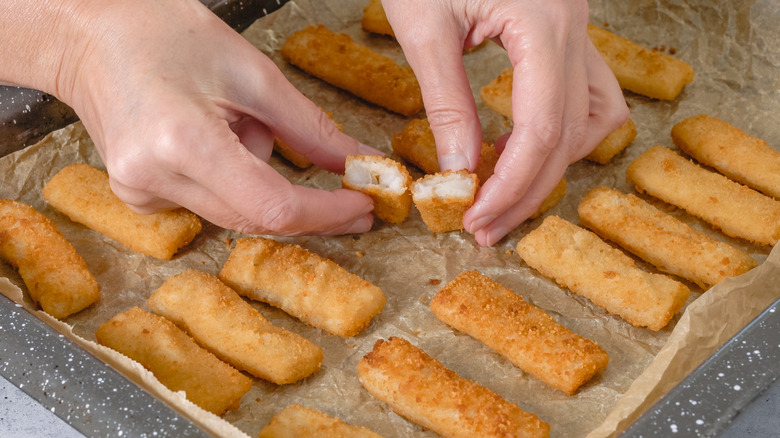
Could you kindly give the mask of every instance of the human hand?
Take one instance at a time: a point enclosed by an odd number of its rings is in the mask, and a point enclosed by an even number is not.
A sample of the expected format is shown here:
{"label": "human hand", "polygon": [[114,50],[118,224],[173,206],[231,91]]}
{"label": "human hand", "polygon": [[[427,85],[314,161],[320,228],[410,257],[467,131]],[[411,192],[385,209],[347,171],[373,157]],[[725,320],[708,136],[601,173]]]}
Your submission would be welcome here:
{"label": "human hand", "polygon": [[383,6],[397,38],[420,83],[428,119],[435,137],[441,170],[476,169],[481,143],[481,128],[474,99],[462,62],[462,51],[490,38],[506,49],[514,70],[512,103],[514,128],[512,133],[499,139],[496,145],[501,154],[493,174],[481,187],[471,208],[464,216],[464,226],[481,245],[492,246],[533,213],[561,179],[568,165],[584,157],[608,134],[625,122],[629,114],[622,92],[613,74],[591,43],[587,33],[588,6],[586,1],[550,0],[501,0],[488,3],[465,0],[433,0],[410,2],[383,0]]}
{"label": "human hand", "polygon": [[55,94],[74,108],[93,139],[108,170],[113,192],[136,211],[146,213],[182,206],[223,227],[247,233],[287,235],[308,234],[337,234],[368,231],[372,224],[372,201],[365,195],[349,190],[324,191],[293,185],[267,164],[275,135],[325,169],[343,173],[346,155],[377,152],[340,132],[328,117],[286,80],[274,63],[195,0],[179,1],[146,0],[133,2],[117,1],[81,1],[78,10],[77,35],[61,64]]}

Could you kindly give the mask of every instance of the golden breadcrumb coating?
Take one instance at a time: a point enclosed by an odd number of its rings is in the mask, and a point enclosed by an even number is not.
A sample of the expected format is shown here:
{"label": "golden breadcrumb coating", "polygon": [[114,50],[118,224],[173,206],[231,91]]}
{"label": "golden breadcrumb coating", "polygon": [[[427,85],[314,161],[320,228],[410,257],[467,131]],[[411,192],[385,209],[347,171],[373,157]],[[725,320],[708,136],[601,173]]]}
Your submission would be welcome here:
{"label": "golden breadcrumb coating", "polygon": [[477,176],[464,169],[455,172],[450,170],[427,175],[411,184],[411,190],[414,203],[421,215],[423,221],[430,230],[437,233],[459,230],[463,229],[463,216],[473,203],[479,184]]}
{"label": "golden breadcrumb coating", "polygon": [[585,157],[588,160],[601,164],[606,164],[610,162],[612,158],[625,149],[633,142],[637,135],[637,129],[633,120],[629,118],[625,123],[609,134]]}
{"label": "golden breadcrumb coating", "polygon": [[370,32],[395,37],[393,30],[388,21],[382,5],[381,0],[370,0],[368,5],[364,8],[361,23],[363,30]]}
{"label": "golden breadcrumb coating", "polygon": [[257,438],[300,438],[305,437],[328,438],[381,438],[381,436],[363,427],[351,425],[314,409],[297,404],[293,404],[278,412],[260,432]]}

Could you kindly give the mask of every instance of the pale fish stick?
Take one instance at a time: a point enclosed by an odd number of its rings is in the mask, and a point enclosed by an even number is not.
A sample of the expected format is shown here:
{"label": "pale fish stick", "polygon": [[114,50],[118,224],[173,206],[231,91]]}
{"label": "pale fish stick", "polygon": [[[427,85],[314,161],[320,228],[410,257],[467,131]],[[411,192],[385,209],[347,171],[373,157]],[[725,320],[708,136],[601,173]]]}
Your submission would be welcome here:
{"label": "pale fish stick", "polygon": [[750,135],[736,127],[717,118],[702,114],[688,118],[674,125],[671,131],[671,136],[675,145],[685,153],[701,163],[714,168],[730,178],[780,200],[780,152],[767,144],[764,140]]}
{"label": "pale fish stick", "polygon": [[44,187],[42,193],[45,200],[56,209],[74,221],[82,224],[118,242],[131,250],[162,259],[171,259],[178,250],[192,241],[202,227],[200,220],[196,215],[182,208],[148,215],[144,215],[134,212],[110,190],[108,174],[86,164],[76,163],[66,167],[56,174]]}
{"label": "pale fish stick", "polygon": [[651,263],[662,271],[688,279],[705,289],[718,283],[725,278],[741,275],[758,265],[750,255],[728,244],[712,238],[694,229],[672,216],[659,210],[638,197],[605,187],[598,187],[591,190],[581,201],[578,208],[581,223],[602,237],[615,242],[628,251]]}
{"label": "pale fish stick", "polygon": [[188,400],[207,411],[220,415],[229,410],[239,408],[242,396],[251,389],[252,382],[250,378],[244,375],[196,344],[194,340],[168,320],[145,311],[137,307],[133,307],[128,311],[115,316],[100,326],[96,332],[96,338],[99,343],[114,350],[136,361],[151,372],[162,384],[172,391],[184,391]]}
{"label": "pale fish stick", "polygon": [[100,299],[99,286],[83,259],[57,228],[53,222],[29,205],[15,201],[6,199],[0,201],[0,258],[4,259],[17,268],[32,298],[45,312],[56,318],[61,319],[84,309]]}
{"label": "pale fish stick", "polygon": [[693,68],[685,62],[667,55],[646,48],[627,39],[588,23],[587,31],[592,42],[614,74],[622,88],[653,98],[665,100],[674,100],[685,86],[693,80],[695,74]]}
{"label": "pale fish stick", "polygon": [[310,437],[315,438],[319,437],[326,438],[380,438],[382,436],[366,428],[349,424],[314,409],[297,404],[293,404],[278,412],[260,432],[258,438],[295,438]]}
{"label": "pale fish stick", "polygon": [[588,298],[595,304],[620,317],[637,327],[646,327],[655,331],[662,329],[684,305],[689,295],[689,289],[683,284],[664,275],[646,272],[638,268],[630,257],[602,240],[593,233],[556,216],[548,216],[541,225],[518,242],[516,250],[529,266],[577,294]]}
{"label": "pale fish stick", "polygon": [[259,237],[238,239],[234,248],[219,275],[220,279],[244,296],[270,304],[311,325],[336,335],[351,337],[367,327],[373,317],[381,311],[386,299],[380,288],[350,272],[333,262],[296,245]]}
{"label": "pale fish stick", "polygon": [[151,310],[173,322],[193,337],[198,343],[221,359],[238,369],[277,384],[289,384],[311,375],[319,369],[323,358],[322,351],[318,346],[298,335],[272,324],[233,290],[213,275],[190,269],[167,279],[148,299],[147,304]]}
{"label": "pale fish stick", "polygon": [[479,184],[477,176],[463,169],[456,172],[449,170],[433,174],[426,175],[412,183],[411,189],[413,202],[420,213],[423,221],[430,230],[437,233],[459,230],[463,229],[463,216],[473,203]]}
{"label": "pale fish stick", "polygon": [[387,341],[380,339],[375,343],[373,351],[368,353],[358,364],[358,378],[362,385],[375,397],[391,406],[396,413],[445,437],[455,438],[492,437],[549,437],[549,425],[533,414],[523,411],[515,404],[475,382],[462,377],[404,339],[391,336]]}
{"label": "pale fish stick", "polygon": [[704,169],[667,148],[662,146],[655,146],[642,153],[626,170],[627,179],[638,191],[646,193],[683,209],[720,229],[727,235],[741,238],[765,245],[774,245],[780,237],[780,202],[731,180],[720,174]]}
{"label": "pale fish stick", "polygon": [[472,336],[508,359],[518,367],[551,386],[571,395],[581,386],[608,365],[609,356],[597,343],[578,335],[555,321],[551,316],[541,309],[529,303],[509,289],[476,271],[468,271],[461,274],[442,288],[430,302],[431,309],[438,318],[455,329]]}
{"label": "pale fish stick", "polygon": [[311,25],[289,37],[281,49],[281,54],[288,62],[317,77],[337,87],[347,91],[365,100],[402,115],[412,116],[423,110],[423,102],[419,85],[411,67],[399,65],[393,60],[353,41],[349,35],[334,33],[322,25],[315,26]]}
{"label": "pale fish stick", "polygon": [[379,34],[395,37],[393,30],[389,23],[382,5],[381,0],[370,0],[368,5],[364,8],[361,23],[362,28],[366,31]]}
{"label": "pale fish stick", "polygon": [[344,175],[342,179],[342,187],[349,189],[359,191],[371,197],[374,202],[374,208],[373,213],[379,218],[390,223],[399,223],[404,221],[407,217],[411,208],[412,196],[409,190],[412,179],[406,168],[399,162],[386,157],[382,157],[374,155],[349,155],[346,159]]}
{"label": "pale fish stick", "polygon": [[[513,70],[510,66],[492,81],[480,89],[480,95],[483,101],[487,106],[510,120],[513,120],[512,107],[512,88]],[[602,140],[585,159],[602,164],[607,164],[615,156],[631,144],[637,135],[637,130],[634,122],[629,118],[626,122]]]}

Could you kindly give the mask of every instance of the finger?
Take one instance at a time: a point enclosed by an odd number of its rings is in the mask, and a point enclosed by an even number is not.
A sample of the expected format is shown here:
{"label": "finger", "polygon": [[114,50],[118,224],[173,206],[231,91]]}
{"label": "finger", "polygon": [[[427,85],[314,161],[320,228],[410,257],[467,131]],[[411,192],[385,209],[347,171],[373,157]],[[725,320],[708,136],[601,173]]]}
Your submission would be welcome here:
{"label": "finger", "polygon": [[163,211],[171,210],[181,206],[170,200],[162,198],[148,191],[135,189],[125,185],[109,175],[109,184],[112,192],[132,210],[140,214],[151,214]]}
{"label": "finger", "polygon": [[273,150],[274,135],[266,126],[257,120],[251,117],[245,117],[231,125],[231,129],[235,132],[241,142],[248,151],[260,159],[267,162],[269,159]]}
{"label": "finger", "polygon": [[626,122],[630,114],[622,91],[613,73],[589,39],[587,45],[587,71],[589,86],[589,113],[587,147],[590,151],[597,146],[605,137]]}

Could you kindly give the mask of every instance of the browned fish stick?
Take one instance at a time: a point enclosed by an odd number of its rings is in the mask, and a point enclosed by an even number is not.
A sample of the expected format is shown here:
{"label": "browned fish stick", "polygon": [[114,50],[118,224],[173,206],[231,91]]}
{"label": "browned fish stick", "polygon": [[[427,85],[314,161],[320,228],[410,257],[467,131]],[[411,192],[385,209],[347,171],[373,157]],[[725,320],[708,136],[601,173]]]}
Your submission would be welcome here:
{"label": "browned fish stick", "polygon": [[182,208],[148,215],[144,215],[134,212],[110,190],[108,174],[86,164],[77,163],[65,167],[50,180],[43,189],[42,193],[45,200],[56,209],[74,221],[82,224],[118,242],[132,250],[161,259],[171,259],[178,249],[189,243],[200,231],[202,226],[199,218],[194,214]]}
{"label": "browned fish stick", "polygon": [[100,326],[96,332],[97,342],[117,351],[138,362],[152,373],[165,386],[173,391],[184,391],[188,400],[207,411],[220,415],[228,410],[239,408],[242,396],[251,389],[252,380],[233,368],[196,344],[194,340],[172,323],[164,318],[147,312],[137,307],[133,307],[128,311],[115,316]]}
{"label": "browned fish stick", "polygon": [[319,369],[323,357],[321,349],[313,343],[294,333],[273,325],[234,291],[212,275],[194,270],[187,270],[180,274],[169,278],[149,298],[147,303],[151,310],[173,322],[192,336],[199,344],[239,370],[246,371],[255,376],[279,384],[292,383],[310,375]]}
{"label": "browned fish stick", "polygon": [[678,148],[701,163],[714,168],[730,178],[780,200],[780,152],[770,146],[763,140],[753,136],[726,122],[707,115],[698,115],[686,119],[676,124],[671,131],[671,137]]}
{"label": "browned fish stick", "polygon": [[627,39],[593,25],[588,24],[588,33],[592,42],[614,74],[622,88],[653,98],[667,100],[674,100],[684,87],[694,79],[694,71],[692,67],[683,61],[646,48]]}
{"label": "browned fish stick", "polygon": [[420,213],[423,221],[430,230],[437,233],[459,230],[463,229],[463,216],[473,203],[479,184],[477,176],[463,169],[456,172],[449,170],[442,172],[427,175],[413,182],[411,186],[412,199]]}
{"label": "browned fish stick", "polygon": [[394,33],[386,16],[381,0],[370,0],[368,5],[364,8],[361,23],[362,28],[366,31],[389,36],[394,37]]}
{"label": "browned fish stick", "polygon": [[630,257],[602,240],[595,234],[556,216],[548,216],[541,225],[518,242],[516,251],[528,265],[572,291],[589,299],[595,304],[620,317],[637,327],[646,327],[656,331],[664,327],[683,306],[689,296],[689,289],[681,283],[661,274],[648,273],[638,268]]}
{"label": "browned fish stick", "polygon": [[309,324],[333,334],[348,337],[355,335],[367,326],[373,317],[380,312],[385,302],[385,297],[380,288],[346,270],[335,263],[297,246],[259,237],[238,239],[236,246],[219,274],[220,279],[244,296],[273,305]]}
{"label": "browned fish stick", "polygon": [[578,210],[581,223],[599,235],[618,244],[630,252],[653,264],[661,270],[688,279],[705,289],[720,282],[725,278],[743,274],[758,265],[750,255],[728,244],[712,238],[694,229],[672,216],[659,210],[643,200],[631,194],[624,194],[616,190],[605,187],[597,187],[590,191],[579,204]]}
{"label": "browned fish stick", "polygon": [[99,286],[95,278],[88,269],[83,259],[52,222],[44,215],[26,204],[6,199],[0,201],[0,257],[17,268],[32,298],[45,312],[60,320],[83,309],[100,300]]}
{"label": "browned fish stick", "polygon": [[393,60],[353,41],[349,35],[334,33],[322,25],[315,26],[311,25],[289,37],[281,49],[281,54],[288,62],[317,77],[337,87],[347,91],[365,100],[402,115],[413,116],[423,109],[422,95],[416,77],[410,67],[399,65]]}
{"label": "browned fish stick", "polygon": [[585,157],[588,160],[601,164],[607,164],[618,154],[628,147],[632,143],[636,137],[638,132],[635,123],[629,118],[625,123],[609,134]]}
{"label": "browned fish stick", "polygon": [[780,237],[780,202],[729,179],[722,175],[702,168],[663,146],[654,146],[646,151],[628,166],[626,173],[628,181],[634,185],[638,191],[646,193],[681,208],[720,229],[728,235],[745,239],[764,245],[774,245]]}
{"label": "browned fish stick", "polygon": [[469,271],[461,274],[442,288],[429,303],[433,313],[446,324],[475,338],[507,358],[515,365],[551,386],[571,395],[582,385],[607,366],[610,357],[597,343],[578,335],[555,321],[551,316],[502,285],[475,271]]}
{"label": "browned fish stick", "polygon": [[395,412],[445,437],[459,438],[488,437],[548,437],[550,426],[534,415],[521,410],[518,406],[475,382],[463,378],[421,350],[402,338],[391,337],[387,340],[377,341],[372,352],[368,353],[358,364],[358,377],[362,385],[375,397],[389,404]]}
{"label": "browned fish stick", "polygon": [[298,404],[293,404],[278,412],[260,432],[258,438],[299,438],[308,437],[339,438],[381,438],[381,436],[363,427],[351,425],[314,409],[302,406]]}
{"label": "browned fish stick", "polygon": [[412,196],[409,189],[412,179],[406,168],[399,162],[386,157],[371,155],[349,155],[346,160],[342,186],[348,189],[359,191],[371,197],[374,202],[374,214],[379,218],[390,223],[399,223],[404,221],[407,217],[411,208]]}

